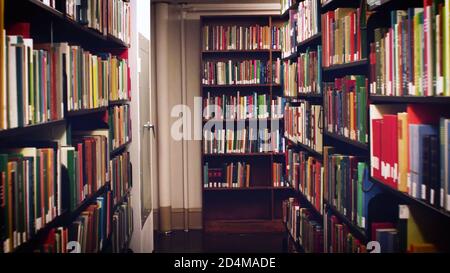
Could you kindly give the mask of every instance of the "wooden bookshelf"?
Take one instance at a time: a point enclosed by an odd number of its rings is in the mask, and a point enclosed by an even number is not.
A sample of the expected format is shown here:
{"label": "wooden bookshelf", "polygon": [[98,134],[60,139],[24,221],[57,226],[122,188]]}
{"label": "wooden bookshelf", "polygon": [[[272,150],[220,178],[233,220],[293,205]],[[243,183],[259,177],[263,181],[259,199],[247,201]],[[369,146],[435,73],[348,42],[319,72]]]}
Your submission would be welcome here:
{"label": "wooden bookshelf", "polygon": [[109,101],[109,107],[114,106],[118,106],[128,104],[130,103],[130,100],[119,100],[115,101]]}
{"label": "wooden bookshelf", "polygon": [[427,97],[423,96],[392,96],[374,95],[370,95],[370,103],[373,104],[390,104],[394,103],[415,104],[421,103],[432,104],[450,104],[450,97],[428,96]]}
{"label": "wooden bookshelf", "polygon": [[312,46],[320,45],[321,43],[322,35],[321,33],[317,33],[309,38],[297,44],[298,50],[298,51],[303,52],[304,49],[309,47]]}
{"label": "wooden bookshelf", "polygon": [[[282,231],[279,224],[281,217],[281,203],[284,196],[292,196],[293,192],[290,188],[277,188],[272,186],[272,163],[277,162],[284,162],[285,153],[280,153],[270,152],[266,153],[242,153],[210,154],[202,153],[202,175],[204,163],[208,162],[210,168],[221,167],[223,163],[244,162],[251,165],[250,188],[204,188],[202,182],[203,204],[203,227],[206,232],[244,232],[248,230],[252,232]],[[221,61],[239,58],[257,59],[270,62],[276,58],[280,58],[281,50],[266,49],[260,50],[210,50],[206,51],[201,49],[199,55],[201,64],[205,61]],[[238,89],[241,95],[255,93],[268,95],[269,102],[275,96],[275,92],[281,89],[282,85],[270,83],[262,84],[209,85],[202,84],[201,88],[204,96],[209,92],[219,95],[226,94],[234,94]],[[201,16],[200,30],[207,25],[236,25],[247,26],[257,24],[261,26],[273,27],[273,21],[280,16]],[[274,121],[282,122],[284,118],[267,118],[263,119],[227,120],[218,119],[203,120],[203,123],[209,122],[220,123],[237,123],[244,122],[246,126],[253,122],[268,122],[269,126]],[[273,66],[269,66],[269,76]]]}
{"label": "wooden bookshelf", "polygon": [[292,140],[288,137],[285,136],[285,139],[288,141],[289,145],[294,146],[306,151],[312,156],[321,161],[322,161],[323,154],[306,145]]}
{"label": "wooden bookshelf", "polygon": [[355,140],[353,140],[344,136],[339,135],[325,131],[324,132],[324,136],[338,141],[346,145],[348,145],[349,148],[361,150],[367,152],[369,151],[369,149],[368,145]]}
{"label": "wooden bookshelf", "polygon": [[54,127],[63,125],[67,122],[64,118],[60,120],[50,121],[47,122],[30,125],[23,127],[14,128],[12,129],[0,130],[0,138],[7,138],[31,134],[35,133],[36,131],[40,131],[48,129]]}
{"label": "wooden bookshelf", "polygon": [[363,73],[367,73],[366,65],[367,66],[368,65],[368,61],[367,59],[363,59],[361,60],[352,62],[341,64],[334,65],[327,67],[323,67],[323,69],[324,73],[333,72],[340,70],[349,69],[347,70],[354,69],[361,69]]}
{"label": "wooden bookshelf", "polygon": [[73,111],[69,111],[66,113],[66,117],[69,118],[77,117],[82,116],[88,115],[95,114],[107,111],[108,109],[108,107],[99,107],[101,108],[87,109]]}

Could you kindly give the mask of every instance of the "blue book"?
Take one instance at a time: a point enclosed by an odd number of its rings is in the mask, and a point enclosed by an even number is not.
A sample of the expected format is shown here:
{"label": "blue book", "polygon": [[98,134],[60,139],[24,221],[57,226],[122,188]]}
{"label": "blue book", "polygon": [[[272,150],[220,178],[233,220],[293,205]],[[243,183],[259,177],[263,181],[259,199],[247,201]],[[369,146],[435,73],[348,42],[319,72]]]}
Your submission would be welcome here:
{"label": "blue book", "polygon": [[437,129],[431,125],[421,124],[412,124],[409,126],[410,140],[409,146],[410,154],[410,174],[411,184],[410,186],[412,190],[410,194],[414,197],[421,199],[425,199],[426,190],[425,186],[423,182],[423,166],[422,162],[423,146],[423,140],[425,136],[430,135],[437,135]]}
{"label": "blue book", "polygon": [[365,169],[364,167],[364,172],[362,184],[362,213],[361,226],[362,228],[366,228],[369,226],[367,220],[368,220],[369,212],[369,205],[372,199],[380,193],[382,193],[382,191],[378,185],[371,182],[369,178],[370,174],[369,169],[366,164]]}

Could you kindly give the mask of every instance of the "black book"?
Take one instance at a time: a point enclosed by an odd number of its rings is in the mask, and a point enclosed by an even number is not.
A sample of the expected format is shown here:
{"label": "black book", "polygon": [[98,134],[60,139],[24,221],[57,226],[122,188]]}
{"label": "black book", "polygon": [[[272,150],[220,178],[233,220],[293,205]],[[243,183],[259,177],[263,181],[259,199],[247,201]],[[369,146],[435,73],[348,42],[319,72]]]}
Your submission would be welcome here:
{"label": "black book", "polygon": [[440,145],[438,137],[433,134],[430,138],[430,160],[431,158],[430,167],[430,204],[435,206],[439,206],[440,202]]}

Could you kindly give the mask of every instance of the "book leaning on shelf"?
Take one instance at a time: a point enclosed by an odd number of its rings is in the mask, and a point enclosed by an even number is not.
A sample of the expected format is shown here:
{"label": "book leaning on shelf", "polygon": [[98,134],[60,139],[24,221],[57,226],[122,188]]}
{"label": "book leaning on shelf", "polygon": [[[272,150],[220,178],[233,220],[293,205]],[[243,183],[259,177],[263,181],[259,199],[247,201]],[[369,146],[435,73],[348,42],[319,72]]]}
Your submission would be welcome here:
{"label": "book leaning on shelf", "polygon": [[251,95],[243,95],[238,91],[236,95],[211,96],[210,91],[203,100],[203,106],[206,111],[205,119],[208,120],[212,119],[223,120],[234,120],[257,119],[279,118],[283,118],[284,112],[285,99],[281,97],[276,97],[270,102],[270,96],[266,94],[258,94],[255,92]]}
{"label": "book leaning on shelf", "polygon": [[251,25],[253,26],[239,26],[235,25],[231,26],[219,25],[207,25],[202,28],[203,41],[203,45],[202,49],[205,51],[221,51],[244,50],[248,51],[255,50],[262,50],[277,49],[278,47],[271,35],[274,33],[276,34],[276,30],[273,26],[272,31],[269,26]]}
{"label": "book leaning on shelf", "polygon": [[362,4],[363,8],[354,9],[350,8],[341,8],[322,14],[322,23],[321,23],[323,35],[322,36],[323,67],[329,67],[335,65],[354,62],[367,58],[366,39],[366,17],[365,4]]}
{"label": "book leaning on shelf", "polygon": [[293,197],[287,200],[284,200],[282,204],[283,214],[283,220],[289,232],[296,242],[302,246],[305,252],[310,253],[323,253],[324,248],[323,244],[324,238],[323,228],[319,221],[316,221],[309,209],[300,206],[298,202]]}
{"label": "book leaning on shelf", "polygon": [[108,121],[110,132],[109,141],[110,139],[110,150],[112,151],[131,141],[131,127],[130,106],[128,105],[123,105],[119,106],[116,106],[109,109],[109,116]]}
{"label": "book leaning on shelf", "polygon": [[324,90],[325,94],[324,99],[324,107],[326,111],[325,116],[325,123],[327,132],[346,137],[346,138],[363,143],[368,143],[367,108],[368,100],[367,87],[367,81],[364,76],[347,76],[343,78],[335,79],[335,83],[324,83]]}
{"label": "book leaning on shelf", "polygon": [[371,81],[370,90],[372,94],[391,96],[450,96],[450,48],[449,44],[450,38],[450,1],[442,1],[424,0],[424,7],[390,11],[390,28],[378,28],[374,30],[374,42],[370,46]]}
{"label": "book leaning on shelf", "polygon": [[450,182],[448,172],[449,121],[444,115],[448,112],[444,106],[440,107],[424,105],[408,105],[394,110],[382,105],[370,105],[371,119],[371,142],[372,148],[371,175],[376,179],[395,189],[408,194],[413,197],[422,200],[436,207],[440,207],[450,211]]}
{"label": "book leaning on shelf", "polygon": [[261,60],[242,60],[238,61],[234,60],[229,60],[224,62],[220,61],[207,61],[203,63],[202,84],[205,85],[230,85],[261,84],[269,84],[271,81],[269,76],[270,64],[269,62]]}
{"label": "book leaning on shelf", "polygon": [[323,125],[321,120],[322,114],[322,105],[313,105],[307,101],[301,100],[299,102],[299,106],[286,105],[285,116],[285,137],[294,143],[298,143],[309,147],[319,153],[322,153],[322,145],[323,141],[322,128]]}
{"label": "book leaning on shelf", "polygon": [[121,200],[125,197],[132,186],[131,172],[131,168],[130,153],[126,152],[110,160],[110,182],[111,190],[113,194],[115,204]]}
{"label": "book leaning on shelf", "polygon": [[218,125],[214,125],[216,130],[210,130],[206,128],[203,131],[203,152],[206,154],[234,154],[257,153],[283,153],[285,150],[285,143],[284,139],[281,135],[279,129],[253,128],[253,126],[249,126],[249,128],[218,128]]}

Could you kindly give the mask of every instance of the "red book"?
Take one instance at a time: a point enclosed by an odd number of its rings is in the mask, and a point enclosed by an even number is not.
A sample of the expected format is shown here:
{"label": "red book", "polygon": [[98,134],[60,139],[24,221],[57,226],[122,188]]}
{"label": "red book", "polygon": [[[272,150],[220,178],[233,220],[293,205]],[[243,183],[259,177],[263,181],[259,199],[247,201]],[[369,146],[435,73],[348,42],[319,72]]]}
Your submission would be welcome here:
{"label": "red book", "polygon": [[7,35],[16,36],[21,36],[28,39],[31,38],[30,32],[31,26],[30,28],[30,23],[24,22],[17,22],[19,23],[14,23],[10,25],[7,29]]}
{"label": "red book", "polygon": [[321,191],[320,193],[321,185],[321,166],[320,162],[316,162],[315,169],[316,167],[315,176],[315,205],[318,211],[320,212],[321,210]]}
{"label": "red book", "polygon": [[383,140],[382,144],[383,144],[382,152],[383,158],[386,153],[386,172],[385,177],[388,176],[386,180],[387,184],[397,190],[398,174],[398,122],[397,115],[384,115],[383,118],[382,136]]}
{"label": "red book", "polygon": [[381,130],[383,122],[383,120],[381,119],[373,119],[372,122],[372,129],[373,127],[372,136],[372,152],[371,169],[372,175],[374,178],[382,180],[381,173],[381,142]]}
{"label": "red book", "polygon": [[57,96],[56,91],[57,93],[56,82],[56,64],[58,56],[56,55],[56,51],[53,47],[49,53],[50,55],[51,53],[51,76],[53,79],[51,82],[51,100],[50,111],[51,115],[50,120],[55,120],[58,118],[57,109]]}
{"label": "red book", "polygon": [[355,50],[355,19],[356,13],[352,13],[350,16],[350,46],[349,50],[350,54],[350,62],[356,61],[355,60],[354,56]]}

